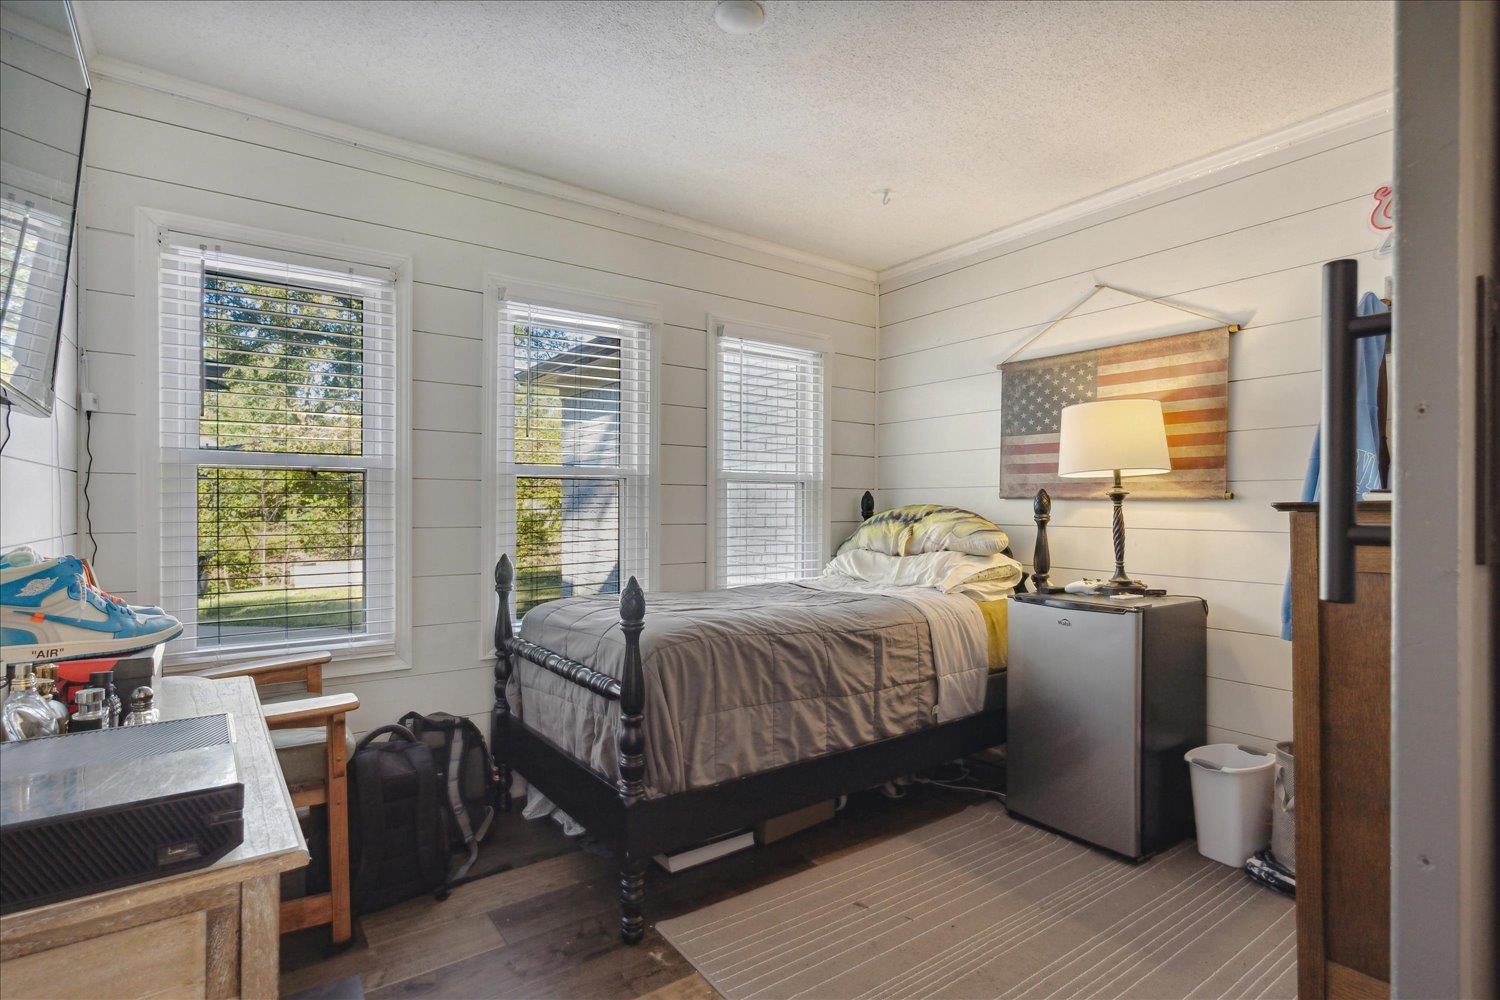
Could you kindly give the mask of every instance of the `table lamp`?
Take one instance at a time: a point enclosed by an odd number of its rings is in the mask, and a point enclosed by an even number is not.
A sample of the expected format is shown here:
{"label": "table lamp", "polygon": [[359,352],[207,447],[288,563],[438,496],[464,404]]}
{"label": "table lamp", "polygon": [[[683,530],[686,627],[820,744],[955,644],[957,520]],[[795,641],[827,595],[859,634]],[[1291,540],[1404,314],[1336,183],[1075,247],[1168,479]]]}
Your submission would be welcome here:
{"label": "table lamp", "polygon": [[1061,410],[1058,475],[1068,478],[1113,478],[1113,486],[1106,492],[1113,502],[1112,530],[1116,568],[1112,578],[1098,587],[1096,593],[1110,595],[1147,593],[1147,585],[1126,575],[1124,564],[1125,542],[1123,500],[1128,494],[1121,486],[1122,477],[1170,473],[1171,467],[1161,402],[1154,399],[1097,400],[1069,406]]}

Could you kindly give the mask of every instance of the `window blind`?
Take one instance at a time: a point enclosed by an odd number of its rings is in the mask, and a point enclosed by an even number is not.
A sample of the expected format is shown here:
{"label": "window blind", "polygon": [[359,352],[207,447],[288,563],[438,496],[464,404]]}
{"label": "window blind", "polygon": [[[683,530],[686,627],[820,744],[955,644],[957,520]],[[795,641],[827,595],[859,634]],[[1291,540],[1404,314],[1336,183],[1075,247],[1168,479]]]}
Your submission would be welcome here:
{"label": "window blind", "polygon": [[645,581],[649,552],[651,326],[640,322],[509,299],[501,303],[498,337],[497,422],[498,545],[516,561],[516,613],[557,597],[617,592],[631,574]]}
{"label": "window blind", "polygon": [[815,351],[719,332],[716,345],[715,435],[717,456],[716,481],[716,586],[729,587],[818,576],[824,560],[825,383],[823,354]]}
{"label": "window blind", "polygon": [[395,282],[389,272],[249,248],[230,248],[171,233],[163,234],[159,274],[162,606],[185,622],[183,644],[190,650],[284,646],[292,644],[383,649],[395,644],[396,460]]}
{"label": "window blind", "polygon": [[70,237],[64,221],[19,199],[8,189],[0,200],[0,312],[0,372],[24,396],[35,401],[48,398],[52,388]]}

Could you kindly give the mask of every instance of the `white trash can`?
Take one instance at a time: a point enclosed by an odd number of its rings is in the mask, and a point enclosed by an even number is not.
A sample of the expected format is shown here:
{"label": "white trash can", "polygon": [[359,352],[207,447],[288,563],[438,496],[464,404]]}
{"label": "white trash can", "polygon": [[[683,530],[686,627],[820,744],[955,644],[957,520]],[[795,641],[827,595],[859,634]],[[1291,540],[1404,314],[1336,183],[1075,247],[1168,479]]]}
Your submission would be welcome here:
{"label": "white trash can", "polygon": [[1243,867],[1247,859],[1270,843],[1272,828],[1272,787],[1275,758],[1272,754],[1233,744],[1213,744],[1194,749],[1184,756],[1189,764],[1199,853],[1212,860],[1235,867]]}

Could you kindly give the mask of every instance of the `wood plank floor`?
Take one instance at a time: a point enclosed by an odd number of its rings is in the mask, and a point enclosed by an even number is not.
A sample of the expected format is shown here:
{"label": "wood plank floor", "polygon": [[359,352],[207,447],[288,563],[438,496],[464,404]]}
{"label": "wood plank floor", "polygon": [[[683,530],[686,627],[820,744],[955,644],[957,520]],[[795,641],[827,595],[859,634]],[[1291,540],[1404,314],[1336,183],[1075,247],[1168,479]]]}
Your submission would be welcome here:
{"label": "wood plank floor", "polygon": [[833,820],[783,840],[673,876],[650,865],[647,887],[648,934],[640,944],[628,948],[618,940],[615,862],[569,841],[551,821],[528,822],[515,811],[502,817],[476,868],[505,870],[456,888],[448,900],[415,899],[363,918],[353,948],[325,960],[326,929],[313,929],[282,939],[282,994],[338,995],[330,984],[359,975],[367,997],[538,998],[653,998],[687,1000],[718,995],[655,930],[653,924],[781,878],[952,813],[978,800],[977,794],[915,785],[904,799],[892,801],[873,791],[855,795]]}

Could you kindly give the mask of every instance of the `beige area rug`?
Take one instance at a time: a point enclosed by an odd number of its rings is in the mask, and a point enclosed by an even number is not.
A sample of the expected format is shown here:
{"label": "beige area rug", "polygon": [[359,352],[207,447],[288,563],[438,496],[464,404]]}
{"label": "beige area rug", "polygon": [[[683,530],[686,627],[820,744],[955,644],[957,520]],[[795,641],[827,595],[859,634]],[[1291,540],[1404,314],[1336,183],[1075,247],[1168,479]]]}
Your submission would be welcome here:
{"label": "beige area rug", "polygon": [[705,909],[659,924],[658,929],[719,991],[730,998],[1018,998],[1022,997],[1291,998],[1296,995],[1294,907],[1291,901],[1251,883],[1242,871],[1208,861],[1189,842],[1137,866],[1011,818],[999,804],[986,804]]}

